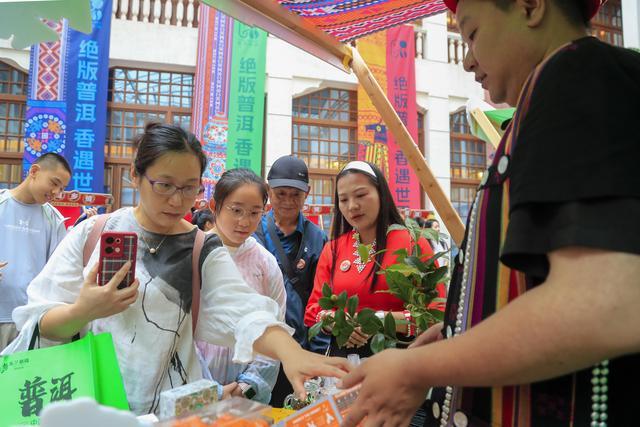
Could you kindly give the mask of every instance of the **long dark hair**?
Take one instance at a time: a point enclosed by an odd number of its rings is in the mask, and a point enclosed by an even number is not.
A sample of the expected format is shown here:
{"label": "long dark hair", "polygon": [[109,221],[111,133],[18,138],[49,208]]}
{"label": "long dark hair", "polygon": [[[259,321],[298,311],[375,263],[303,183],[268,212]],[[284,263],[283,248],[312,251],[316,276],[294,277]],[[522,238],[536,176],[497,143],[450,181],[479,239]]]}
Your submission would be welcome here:
{"label": "long dark hair", "polygon": [[[331,241],[333,257],[331,267],[331,280],[333,280],[336,265],[338,261],[337,256],[337,242],[339,237],[344,234],[350,232],[353,228],[342,214],[339,208],[338,187],[339,180],[349,174],[356,173],[366,176],[371,183],[376,187],[379,196],[380,206],[376,223],[376,252],[386,248],[387,240],[387,230],[390,225],[395,224],[404,224],[401,216],[396,206],[392,196],[386,179],[378,167],[373,164],[366,162],[371,167],[375,174],[375,178],[369,174],[357,169],[344,169],[337,175],[335,183],[334,206],[334,213],[331,230]],[[385,253],[381,253],[375,256],[377,263],[367,277],[373,275],[370,291],[375,290],[379,268]]]}
{"label": "long dark hair", "polygon": [[243,185],[248,184],[256,185],[261,193],[264,207],[266,204],[268,197],[267,187],[265,181],[251,170],[240,168],[227,170],[223,173],[220,179],[216,184],[213,197],[215,202],[215,211],[218,215],[226,198],[236,190]]}
{"label": "long dark hair", "polygon": [[176,125],[151,122],[146,125],[142,134],[139,134],[134,140],[134,145],[136,149],[134,164],[136,173],[140,176],[144,175],[147,169],[159,158],[165,154],[173,152],[190,152],[197,158],[200,164],[200,175],[201,177],[206,167],[207,159],[202,149],[202,146],[194,134],[188,132]]}

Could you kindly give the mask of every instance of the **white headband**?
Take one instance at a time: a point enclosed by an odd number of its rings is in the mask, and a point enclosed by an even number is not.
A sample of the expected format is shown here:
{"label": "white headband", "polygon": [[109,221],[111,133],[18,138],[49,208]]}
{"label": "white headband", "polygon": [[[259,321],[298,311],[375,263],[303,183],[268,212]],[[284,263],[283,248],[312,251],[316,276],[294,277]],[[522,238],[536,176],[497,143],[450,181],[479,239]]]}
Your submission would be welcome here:
{"label": "white headband", "polygon": [[353,161],[349,163],[343,168],[343,171],[350,170],[358,170],[365,173],[371,175],[374,179],[378,179],[372,167],[367,163],[363,161]]}

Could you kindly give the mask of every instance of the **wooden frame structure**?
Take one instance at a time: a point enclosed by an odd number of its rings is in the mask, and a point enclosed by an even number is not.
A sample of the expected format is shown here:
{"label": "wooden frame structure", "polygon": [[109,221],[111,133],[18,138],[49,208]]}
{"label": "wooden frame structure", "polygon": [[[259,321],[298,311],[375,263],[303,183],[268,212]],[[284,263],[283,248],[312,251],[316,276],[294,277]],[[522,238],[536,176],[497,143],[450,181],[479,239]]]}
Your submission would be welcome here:
{"label": "wooden frame structure", "polygon": [[357,48],[343,44],[273,1],[269,0],[203,0],[203,2],[249,25],[256,26],[300,48],[348,73],[353,71],[387,126],[395,137],[397,142],[449,232],[454,242],[460,246],[464,235],[464,225],[412,138],[365,62],[360,55]]}

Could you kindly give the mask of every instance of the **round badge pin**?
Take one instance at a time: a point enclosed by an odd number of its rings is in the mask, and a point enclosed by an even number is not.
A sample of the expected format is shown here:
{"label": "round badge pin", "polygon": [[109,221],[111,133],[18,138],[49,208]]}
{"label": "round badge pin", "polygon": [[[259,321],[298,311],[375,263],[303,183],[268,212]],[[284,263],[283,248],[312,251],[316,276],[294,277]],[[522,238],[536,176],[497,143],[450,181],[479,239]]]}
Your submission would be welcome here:
{"label": "round badge pin", "polygon": [[297,264],[296,267],[299,271],[300,270],[304,269],[306,262],[305,263],[304,259],[300,259]]}
{"label": "round badge pin", "polygon": [[341,262],[340,266],[340,270],[343,272],[347,272],[350,268],[351,264],[349,260],[345,260]]}

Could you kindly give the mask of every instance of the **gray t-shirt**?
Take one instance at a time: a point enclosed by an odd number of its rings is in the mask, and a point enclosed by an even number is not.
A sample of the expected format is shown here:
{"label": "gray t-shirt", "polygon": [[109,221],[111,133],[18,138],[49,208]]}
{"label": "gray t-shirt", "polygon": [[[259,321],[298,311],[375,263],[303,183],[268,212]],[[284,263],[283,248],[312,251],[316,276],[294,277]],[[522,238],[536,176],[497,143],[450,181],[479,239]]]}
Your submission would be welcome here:
{"label": "gray t-shirt", "polygon": [[27,304],[26,288],[31,281],[42,269],[59,243],[67,235],[62,215],[49,204],[25,204],[18,201],[6,190],[0,190],[0,261],[5,261],[9,264],[2,269],[2,278],[0,278],[0,323],[12,322],[12,309]]}

